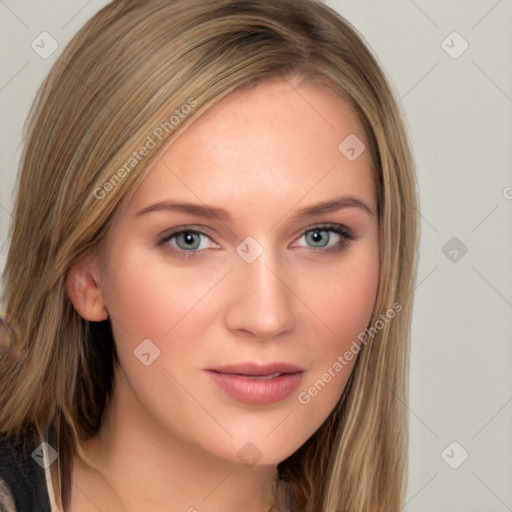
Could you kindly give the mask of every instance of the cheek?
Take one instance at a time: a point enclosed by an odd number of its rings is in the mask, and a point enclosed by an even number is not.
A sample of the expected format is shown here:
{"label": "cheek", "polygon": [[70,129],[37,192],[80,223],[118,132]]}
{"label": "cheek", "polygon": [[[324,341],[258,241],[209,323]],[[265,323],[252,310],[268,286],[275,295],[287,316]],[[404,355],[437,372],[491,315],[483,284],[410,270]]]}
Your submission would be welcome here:
{"label": "cheek", "polygon": [[365,329],[372,313],[378,285],[378,263],[372,262],[368,265],[360,264],[341,274],[337,281],[333,281],[323,302],[323,309],[329,320],[331,328],[338,336],[341,342],[358,335],[360,331]]}
{"label": "cheek", "polygon": [[314,277],[303,281],[303,294],[312,311],[316,312],[318,317],[327,329],[321,330],[328,333],[322,346],[325,354],[325,349],[340,350],[362,331],[366,328],[372,313],[378,287],[379,271],[378,251],[375,244],[368,244],[357,251],[347,254],[347,258],[342,258],[334,265],[323,270],[318,270]]}
{"label": "cheek", "polygon": [[120,263],[116,266],[111,266],[110,277],[107,288],[107,307],[112,314],[114,325],[119,335],[116,339],[124,340],[129,337],[134,342],[147,338],[163,339],[169,332],[177,329],[186,320],[209,293],[220,270],[216,269],[201,268],[193,271],[185,266],[173,268],[171,273],[169,263],[163,258],[154,258],[149,264],[146,252],[127,248],[121,257],[111,259]]}
{"label": "cheek", "polygon": [[360,343],[360,336],[367,327],[372,313],[377,291],[379,274],[378,251],[374,249],[356,253],[339,264],[339,269],[329,271],[330,279],[318,279],[323,285],[308,289],[308,303],[321,321],[317,326],[322,335],[316,337],[316,343],[310,347],[315,364],[307,381],[301,389],[297,399],[300,404],[306,405],[311,417],[327,417],[339,399],[346,385],[357,359]]}

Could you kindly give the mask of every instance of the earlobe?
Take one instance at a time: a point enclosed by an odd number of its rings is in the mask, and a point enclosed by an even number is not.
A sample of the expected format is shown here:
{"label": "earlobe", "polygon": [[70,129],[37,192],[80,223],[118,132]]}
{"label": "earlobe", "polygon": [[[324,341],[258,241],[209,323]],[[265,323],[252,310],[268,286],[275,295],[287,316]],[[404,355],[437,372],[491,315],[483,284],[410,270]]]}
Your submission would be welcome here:
{"label": "earlobe", "polygon": [[92,259],[88,256],[74,263],[69,272],[66,278],[66,287],[68,295],[75,309],[85,320],[97,322],[102,321],[107,319],[109,315],[104,300],[97,269]]}

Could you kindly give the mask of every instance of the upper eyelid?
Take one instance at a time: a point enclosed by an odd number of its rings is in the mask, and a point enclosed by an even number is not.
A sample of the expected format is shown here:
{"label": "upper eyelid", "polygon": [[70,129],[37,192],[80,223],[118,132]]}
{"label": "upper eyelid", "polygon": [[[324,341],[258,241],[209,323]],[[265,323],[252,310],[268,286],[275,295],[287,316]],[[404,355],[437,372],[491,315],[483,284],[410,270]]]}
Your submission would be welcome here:
{"label": "upper eyelid", "polygon": [[207,236],[212,237],[211,233],[214,231],[204,226],[185,225],[179,226],[163,231],[159,236],[160,239],[166,239],[177,235],[184,232],[190,232],[202,234]]}

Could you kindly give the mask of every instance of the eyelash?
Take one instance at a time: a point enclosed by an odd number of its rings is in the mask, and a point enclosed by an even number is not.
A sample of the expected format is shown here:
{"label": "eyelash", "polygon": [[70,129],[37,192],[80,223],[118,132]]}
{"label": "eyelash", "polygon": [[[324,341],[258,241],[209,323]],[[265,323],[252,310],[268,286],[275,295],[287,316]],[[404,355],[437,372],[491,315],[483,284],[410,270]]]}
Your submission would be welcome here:
{"label": "eyelash", "polygon": [[[341,240],[334,246],[329,249],[310,247],[313,252],[331,253],[335,253],[347,248],[356,238],[348,228],[340,224],[330,223],[326,223],[304,230],[299,237],[300,238],[308,233],[315,231],[324,231],[333,232],[341,236]],[[162,247],[166,244],[173,238],[181,234],[186,233],[201,235],[211,238],[206,232],[190,227],[182,226],[164,234],[158,241],[156,246]],[[171,250],[179,257],[186,259],[201,256],[204,250],[183,250],[172,247]]]}

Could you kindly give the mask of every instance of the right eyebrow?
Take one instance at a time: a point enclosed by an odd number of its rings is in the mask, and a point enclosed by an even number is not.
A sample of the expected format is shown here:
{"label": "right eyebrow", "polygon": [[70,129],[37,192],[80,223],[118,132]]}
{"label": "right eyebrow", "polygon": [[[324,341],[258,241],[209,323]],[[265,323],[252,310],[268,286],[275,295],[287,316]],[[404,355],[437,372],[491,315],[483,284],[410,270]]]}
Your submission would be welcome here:
{"label": "right eyebrow", "polygon": [[191,214],[211,219],[215,219],[223,221],[228,221],[231,217],[229,213],[223,208],[197,204],[174,200],[166,200],[161,202],[151,205],[137,212],[136,216],[139,216],[158,211],[177,211]]}

